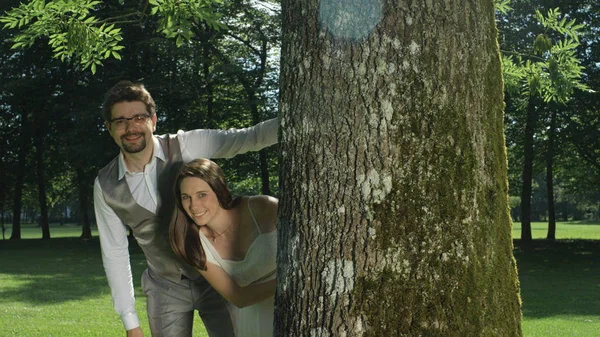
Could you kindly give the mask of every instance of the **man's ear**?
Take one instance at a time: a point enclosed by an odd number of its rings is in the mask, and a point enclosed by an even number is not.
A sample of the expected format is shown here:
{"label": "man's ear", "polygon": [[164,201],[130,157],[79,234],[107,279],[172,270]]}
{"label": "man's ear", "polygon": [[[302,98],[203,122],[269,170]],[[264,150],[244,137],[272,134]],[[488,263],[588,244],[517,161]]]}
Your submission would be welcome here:
{"label": "man's ear", "polygon": [[157,131],[156,130],[157,120],[156,114],[153,114],[151,118],[152,118],[153,132]]}
{"label": "man's ear", "polygon": [[105,124],[107,129],[109,133],[112,133],[111,126],[109,122],[105,121]]}

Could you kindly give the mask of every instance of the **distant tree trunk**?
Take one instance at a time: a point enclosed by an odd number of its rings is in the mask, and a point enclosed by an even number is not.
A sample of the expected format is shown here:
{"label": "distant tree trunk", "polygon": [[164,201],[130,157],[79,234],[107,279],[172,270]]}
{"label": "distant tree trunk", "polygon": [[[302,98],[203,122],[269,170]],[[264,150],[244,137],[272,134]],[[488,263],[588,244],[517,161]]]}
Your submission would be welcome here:
{"label": "distant tree trunk", "polygon": [[269,177],[270,175],[268,169],[268,156],[266,151],[267,150],[263,149],[259,151],[259,164],[260,168],[261,186],[261,193],[265,195],[274,195],[270,188],[270,182]]}
{"label": "distant tree trunk", "polygon": [[213,128],[216,126],[214,112],[214,95],[211,74],[211,67],[212,63],[211,56],[210,52],[211,48],[208,41],[210,33],[206,29],[201,36],[202,40],[203,60],[203,73],[206,83],[206,88],[205,86],[206,94],[207,124],[207,128]]}
{"label": "distant tree trunk", "polygon": [[[6,229],[5,224],[5,210],[6,202],[5,204],[7,192],[6,194],[6,188],[0,188],[0,219],[2,234],[2,239],[5,240],[5,233]],[[4,166],[2,162],[0,162],[0,179],[4,180]]]}
{"label": "distant tree trunk", "polygon": [[538,114],[534,97],[530,96],[527,108],[527,114],[524,141],[524,163],[522,177],[521,210],[521,243],[528,244],[532,242],[531,221],[531,201],[532,189],[533,167],[533,152],[534,132]]}
{"label": "distant tree trunk", "polygon": [[[258,105],[260,101],[256,91],[259,89],[262,84],[265,75],[266,69],[268,46],[267,39],[263,36],[261,43],[260,56],[261,64],[258,78],[255,82],[253,87],[249,87],[245,86],[248,94],[248,99],[251,104],[253,121],[254,125],[258,123],[263,119],[260,116]],[[261,193],[264,195],[273,195],[273,194],[270,188],[269,172],[268,167],[268,156],[266,150],[264,149],[259,151],[259,163],[261,182]]]}
{"label": "distant tree trunk", "polygon": [[[261,180],[261,194],[266,195],[272,195],[272,192],[270,188],[269,174],[268,167],[268,156],[266,151],[267,150],[263,149],[259,151],[259,168]],[[259,99],[256,93],[255,88],[249,87],[245,85],[247,93],[247,99],[249,103],[251,108],[253,124],[256,124],[262,121],[261,120],[258,105]]]}
{"label": "distant tree trunk", "polygon": [[92,238],[91,230],[91,226],[89,218],[89,202],[88,198],[89,194],[89,185],[87,181],[86,176],[82,168],[77,168],[76,175],[77,173],[78,188],[79,198],[82,215],[82,233],[80,238],[84,239],[88,239]]}
{"label": "distant tree trunk", "polygon": [[508,198],[507,165],[503,123],[503,84],[492,1],[409,2],[390,0],[369,2],[338,0],[283,0],[282,5],[283,38],[280,95],[280,187],[275,336],[479,336],[522,336],[518,280],[513,255]]}
{"label": "distant tree trunk", "polygon": [[17,164],[17,169],[15,173],[15,180],[13,202],[12,231],[10,240],[21,240],[21,223],[22,201],[22,192],[26,170],[25,169],[26,158],[29,150],[30,141],[29,126],[27,113],[23,112],[21,115],[22,120],[21,125],[21,132],[19,138],[19,144]]}
{"label": "distant tree trunk", "polygon": [[548,225],[547,240],[556,240],[556,228],[555,205],[554,200],[553,177],[553,163],[555,148],[554,140],[556,131],[556,113],[553,108],[551,113],[550,128],[548,134],[547,148],[546,160],[547,158],[546,165],[547,196],[548,214]]}
{"label": "distant tree trunk", "polygon": [[5,234],[6,230],[5,223],[6,219],[5,218],[5,210],[4,195],[2,199],[2,204],[0,208],[1,212],[0,218],[1,216],[1,221],[2,239],[4,240],[6,239]]}
{"label": "distant tree trunk", "polygon": [[[225,63],[231,66],[233,74],[237,78],[244,88],[246,95],[247,103],[251,110],[253,125],[262,121],[259,109],[260,99],[258,91],[262,84],[265,76],[268,53],[268,43],[267,39],[264,35],[261,42],[261,48],[255,52],[256,56],[260,58],[260,66],[256,72],[254,81],[252,81],[244,70],[236,65],[217,49],[213,47],[212,49],[217,56]],[[261,194],[268,195],[273,195],[270,187],[270,183],[268,167],[268,158],[266,150],[261,150],[259,153],[259,174],[261,178]],[[257,27],[256,29],[261,29]]]}
{"label": "distant tree trunk", "polygon": [[46,199],[45,178],[44,147],[44,141],[45,133],[43,130],[43,126],[47,122],[44,120],[39,120],[36,124],[34,136],[34,140],[36,148],[36,167],[38,182],[38,195],[40,210],[40,224],[42,231],[42,239],[50,239],[49,223],[48,216],[48,208]]}
{"label": "distant tree trunk", "polygon": [[[261,180],[261,194],[266,195],[272,195],[272,190],[271,192],[270,186],[268,166],[268,158],[266,150],[264,149],[259,151],[259,168]],[[256,92],[253,88],[246,88],[247,94],[247,98],[250,104],[252,113],[253,124],[258,124],[261,120],[258,105],[259,98],[257,97]]]}

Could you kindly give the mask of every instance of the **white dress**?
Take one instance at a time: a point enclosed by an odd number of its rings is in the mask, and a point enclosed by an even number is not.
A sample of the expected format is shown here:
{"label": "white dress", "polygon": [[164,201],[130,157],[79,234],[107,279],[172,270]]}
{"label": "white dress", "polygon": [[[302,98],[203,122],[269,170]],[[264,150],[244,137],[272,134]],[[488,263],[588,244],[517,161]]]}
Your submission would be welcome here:
{"label": "white dress", "polygon": [[[258,237],[252,242],[243,260],[239,261],[222,259],[207,237],[200,232],[200,238],[206,255],[207,261],[220,267],[235,280],[238,285],[243,287],[253,283],[259,283],[276,278],[276,261],[277,231],[262,233],[249,206],[250,198],[248,198],[248,207],[259,233]],[[238,308],[230,304],[229,308],[234,326],[236,337],[269,337],[273,335],[274,296],[261,302],[242,308]]]}

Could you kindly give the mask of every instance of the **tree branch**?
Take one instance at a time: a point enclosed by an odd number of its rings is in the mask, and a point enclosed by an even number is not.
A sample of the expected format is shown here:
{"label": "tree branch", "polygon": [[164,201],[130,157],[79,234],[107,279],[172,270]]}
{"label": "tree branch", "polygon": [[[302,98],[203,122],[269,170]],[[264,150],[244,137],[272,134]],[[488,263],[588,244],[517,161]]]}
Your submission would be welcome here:
{"label": "tree branch", "polygon": [[524,58],[532,59],[544,62],[547,61],[547,60],[541,57],[529,54],[526,54],[518,52],[512,51],[500,50],[502,54],[512,55],[521,56],[526,57]]}

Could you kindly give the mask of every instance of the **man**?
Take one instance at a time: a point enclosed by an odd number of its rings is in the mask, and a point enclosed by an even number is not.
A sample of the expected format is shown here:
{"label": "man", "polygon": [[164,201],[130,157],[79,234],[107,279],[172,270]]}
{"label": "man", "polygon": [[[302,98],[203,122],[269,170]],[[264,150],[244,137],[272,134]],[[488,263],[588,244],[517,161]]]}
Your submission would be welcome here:
{"label": "man", "polygon": [[112,294],[114,307],[120,315],[128,337],[143,336],[136,310],[128,247],[126,226],[130,227],[138,243],[144,252],[148,266],[142,276],[142,287],[147,296],[147,310],[152,336],[177,337],[191,336],[194,310],[198,310],[210,337],[233,337],[232,322],[224,300],[195,269],[176,257],[170,247],[168,239],[168,226],[174,207],[173,184],[176,173],[182,164],[196,158],[229,158],[248,151],[256,151],[276,143],[278,123],[277,119],[271,119],[248,129],[179,131],[176,135],[154,136],[157,120],[154,100],[142,84],[122,81],[109,90],[104,100],[102,113],[110,134],[120,149],[120,154],[99,172],[94,184],[94,204],[102,252],[103,263]]}

